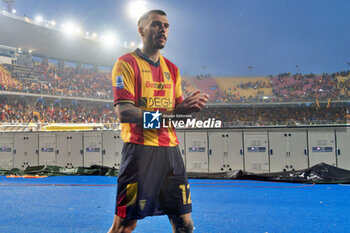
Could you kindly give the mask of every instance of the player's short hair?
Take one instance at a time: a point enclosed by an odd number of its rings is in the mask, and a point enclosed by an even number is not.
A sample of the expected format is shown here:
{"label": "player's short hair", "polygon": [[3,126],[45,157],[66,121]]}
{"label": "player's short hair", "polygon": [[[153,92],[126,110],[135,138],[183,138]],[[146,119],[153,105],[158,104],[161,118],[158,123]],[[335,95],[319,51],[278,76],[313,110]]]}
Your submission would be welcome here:
{"label": "player's short hair", "polygon": [[138,22],[138,26],[140,26],[143,21],[148,19],[149,18],[151,14],[155,14],[160,15],[167,16],[165,12],[161,10],[151,10],[145,13],[139,18]]}

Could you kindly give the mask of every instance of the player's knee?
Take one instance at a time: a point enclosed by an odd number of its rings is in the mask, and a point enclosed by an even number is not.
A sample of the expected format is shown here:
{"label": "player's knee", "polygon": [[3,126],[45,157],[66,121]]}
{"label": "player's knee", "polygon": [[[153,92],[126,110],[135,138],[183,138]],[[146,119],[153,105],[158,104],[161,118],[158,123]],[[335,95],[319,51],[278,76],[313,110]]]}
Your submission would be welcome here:
{"label": "player's knee", "polygon": [[123,231],[122,229],[121,233],[130,233],[136,228],[137,222],[138,221],[133,221],[129,222],[126,222],[123,226]]}
{"label": "player's knee", "polygon": [[[184,220],[183,223],[183,229],[186,230],[182,232],[186,233],[191,233],[193,232],[193,228],[194,228],[193,222],[191,218]],[[179,233],[181,232],[182,233],[181,230]]]}
{"label": "player's knee", "polygon": [[174,215],[169,216],[169,217],[173,226],[173,228],[175,233],[193,233],[193,228],[194,228],[192,219],[190,217],[186,217],[186,218]]}
{"label": "player's knee", "polygon": [[136,228],[137,224],[137,221],[134,221],[129,227],[131,230],[132,231]]}

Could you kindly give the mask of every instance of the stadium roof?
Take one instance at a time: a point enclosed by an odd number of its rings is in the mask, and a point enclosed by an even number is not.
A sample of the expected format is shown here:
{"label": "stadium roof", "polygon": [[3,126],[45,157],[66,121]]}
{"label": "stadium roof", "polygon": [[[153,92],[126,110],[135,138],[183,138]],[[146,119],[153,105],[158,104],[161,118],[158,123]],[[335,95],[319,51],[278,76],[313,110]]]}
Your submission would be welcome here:
{"label": "stadium roof", "polygon": [[62,59],[89,64],[97,64],[105,66],[112,66],[118,57],[130,51],[129,49],[122,47],[107,47],[102,43],[96,40],[89,39],[82,36],[68,36],[60,30],[42,25],[38,25],[28,18],[13,15],[7,12],[0,12],[0,44],[2,45],[20,48],[24,51],[27,51],[31,50],[33,55],[42,56],[46,56],[50,58]]}

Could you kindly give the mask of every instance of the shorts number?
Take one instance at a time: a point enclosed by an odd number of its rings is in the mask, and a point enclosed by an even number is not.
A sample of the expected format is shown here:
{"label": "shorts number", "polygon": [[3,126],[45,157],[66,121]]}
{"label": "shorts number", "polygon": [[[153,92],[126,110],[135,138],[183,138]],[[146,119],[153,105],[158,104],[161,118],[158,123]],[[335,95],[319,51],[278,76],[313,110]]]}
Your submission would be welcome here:
{"label": "shorts number", "polygon": [[[189,194],[188,199],[186,193],[187,193],[186,190],[186,186],[184,185],[179,185],[179,189],[180,188],[182,192],[183,202],[184,205],[189,204],[193,203],[192,202],[191,198],[191,194],[189,191]],[[191,185],[187,184],[187,190],[189,190],[190,186]]]}

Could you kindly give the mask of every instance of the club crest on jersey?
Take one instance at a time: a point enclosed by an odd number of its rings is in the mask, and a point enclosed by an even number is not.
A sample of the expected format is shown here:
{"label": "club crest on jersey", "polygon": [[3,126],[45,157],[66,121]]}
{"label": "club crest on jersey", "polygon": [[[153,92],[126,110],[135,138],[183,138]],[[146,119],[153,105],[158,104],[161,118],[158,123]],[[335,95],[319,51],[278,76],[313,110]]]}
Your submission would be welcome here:
{"label": "club crest on jersey", "polygon": [[141,211],[142,211],[146,208],[145,207],[147,200],[140,200],[139,203]]}
{"label": "club crest on jersey", "polygon": [[168,72],[164,72],[164,74],[168,81],[169,79],[170,81],[170,74]]}
{"label": "club crest on jersey", "polygon": [[119,89],[124,89],[124,86],[123,75],[120,75],[116,77],[116,88]]}

